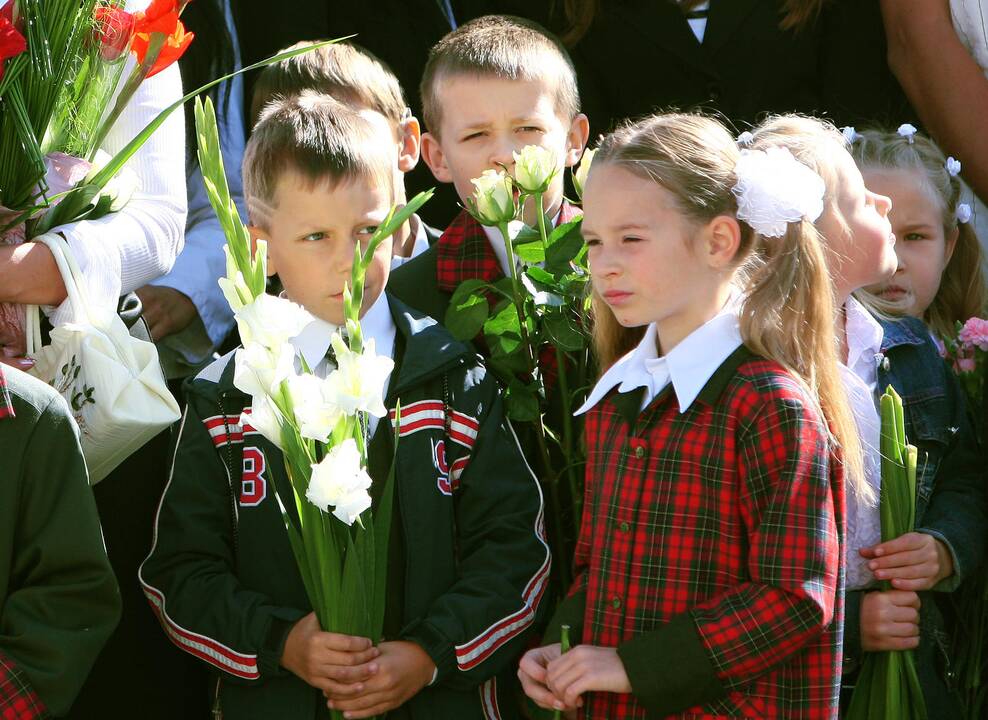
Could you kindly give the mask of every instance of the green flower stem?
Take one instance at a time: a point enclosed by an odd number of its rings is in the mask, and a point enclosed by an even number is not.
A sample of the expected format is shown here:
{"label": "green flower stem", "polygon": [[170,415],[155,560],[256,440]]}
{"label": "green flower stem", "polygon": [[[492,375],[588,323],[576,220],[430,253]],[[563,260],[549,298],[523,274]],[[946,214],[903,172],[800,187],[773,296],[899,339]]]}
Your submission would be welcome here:
{"label": "green flower stem", "polygon": [[[570,637],[570,631],[571,627],[569,625],[563,624],[560,629],[561,630],[560,641],[560,648],[561,654],[567,653],[570,649],[571,644]],[[562,720],[563,715],[561,710],[555,710],[553,714],[554,720]]]}
{"label": "green flower stem", "polygon": [[[505,242],[513,296],[512,301],[519,319],[521,338],[528,354],[530,376],[533,382],[538,382],[536,373],[537,359],[527,328],[524,307],[524,294],[518,276],[515,257],[507,223],[500,223],[498,227]],[[535,422],[535,434],[542,466],[542,485],[548,485],[554,520],[552,524],[556,548],[565,548],[562,527],[560,520],[561,504],[558,487],[558,478],[553,471],[543,421],[540,415]],[[562,587],[569,587],[571,578],[568,563],[557,563]]]}
{"label": "green flower stem", "polygon": [[543,198],[543,192],[535,194],[537,209],[537,213],[540,236],[542,244],[543,252],[547,252],[548,242],[548,238],[545,220],[545,216]]}

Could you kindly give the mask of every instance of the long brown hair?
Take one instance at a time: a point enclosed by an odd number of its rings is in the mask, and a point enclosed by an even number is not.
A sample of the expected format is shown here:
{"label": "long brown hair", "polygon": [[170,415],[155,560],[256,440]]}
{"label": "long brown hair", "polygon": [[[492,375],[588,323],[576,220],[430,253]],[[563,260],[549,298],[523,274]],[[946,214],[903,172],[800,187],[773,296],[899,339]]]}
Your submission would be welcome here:
{"label": "long brown hair", "polygon": [[[600,8],[600,0],[561,0],[563,18],[565,22],[560,38],[567,47],[573,47],[580,41],[590,28]],[[830,0],[782,0],[783,17],[779,25],[781,29],[798,31],[810,26],[817,20],[824,6]],[[689,11],[704,0],[669,0]],[[729,3],[735,0],[720,0]],[[553,9],[557,6],[554,0]]]}
{"label": "long brown hair", "polygon": [[[743,290],[739,329],[746,345],[759,355],[779,362],[801,380],[817,401],[831,433],[843,451],[849,481],[861,495],[871,500],[871,490],[864,481],[860,440],[840,376],[834,331],[835,303],[823,242],[812,222],[805,220],[789,224],[782,238],[764,238],[741,220],[741,241],[736,258],[736,282]],[[740,153],[734,140],[720,123],[708,117],[690,114],[656,115],[618,129],[603,140],[592,165],[616,164],[644,179],[656,182],[674,197],[683,216],[701,226],[721,215],[736,216],[737,204],[733,189],[737,183],[735,169]],[[623,328],[601,298],[593,293],[594,341],[602,369],[608,367],[641,339],[643,328]]]}
{"label": "long brown hair", "polygon": [[956,214],[961,198],[961,183],[959,178],[947,171],[945,155],[932,140],[918,133],[910,140],[896,132],[868,130],[859,134],[851,146],[851,153],[861,169],[916,170],[923,174],[936,202],[940,205],[945,238],[956,231],[958,235],[952,255],[943,273],[938,291],[932,303],[926,310],[923,318],[938,336],[944,338],[954,336],[956,321],[964,322],[971,317],[979,316],[985,311],[986,295],[982,251],[972,223],[959,223]]}

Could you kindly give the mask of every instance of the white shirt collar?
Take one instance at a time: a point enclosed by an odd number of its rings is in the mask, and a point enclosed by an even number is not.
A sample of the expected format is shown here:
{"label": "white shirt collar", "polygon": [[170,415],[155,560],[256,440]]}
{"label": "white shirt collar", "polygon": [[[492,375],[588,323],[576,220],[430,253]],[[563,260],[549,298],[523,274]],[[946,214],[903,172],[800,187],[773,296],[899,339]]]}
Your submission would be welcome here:
{"label": "white shirt collar", "polygon": [[[383,291],[360,320],[362,332],[365,339],[373,338],[375,342],[375,352],[379,355],[393,357],[396,330],[386,295]],[[339,326],[315,317],[299,334],[290,341],[314,373],[324,361],[326,354],[329,349],[333,333],[339,330]]]}
{"label": "white shirt collar", "polygon": [[849,297],[845,304],[845,329],[848,352],[845,365],[870,386],[877,384],[877,365],[884,334],[882,326],[855,297]]}
{"label": "white shirt collar", "polygon": [[671,382],[679,403],[680,413],[685,413],[718,368],[742,344],[736,302],[732,301],[716,316],[694,331],[662,358],[657,357],[656,342],[657,338],[655,324],[649,325],[642,340],[636,348],[620,359],[604,373],[581,408],[575,414],[584,413],[595,405],[616,385],[622,393],[641,387],[646,387],[642,408],[648,405],[661,390]]}
{"label": "white shirt collar", "polygon": [[409,257],[397,256],[393,256],[391,265],[393,270],[416,257],[429,248],[429,240],[425,224],[416,213],[409,219],[409,223],[415,228],[415,238],[412,251]]}

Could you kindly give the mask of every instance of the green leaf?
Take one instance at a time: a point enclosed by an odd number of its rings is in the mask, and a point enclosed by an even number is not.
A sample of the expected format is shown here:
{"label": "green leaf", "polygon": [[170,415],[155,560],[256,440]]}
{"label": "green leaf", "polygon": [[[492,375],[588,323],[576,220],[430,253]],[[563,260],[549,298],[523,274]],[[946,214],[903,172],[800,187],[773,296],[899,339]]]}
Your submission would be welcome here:
{"label": "green leaf", "polygon": [[545,314],[543,325],[552,343],[556,345],[565,352],[574,352],[584,349],[588,344],[589,338],[571,316],[566,308],[562,308],[563,312],[554,312]]}
{"label": "green leaf", "polygon": [[525,274],[533,281],[543,286],[541,289],[553,292],[558,292],[560,288],[560,284],[556,277],[542,268],[537,266],[533,266],[526,269]]}
{"label": "green leaf", "polygon": [[545,269],[555,275],[561,275],[571,270],[571,265],[581,254],[585,245],[580,229],[580,224],[567,223],[556,230],[553,234],[569,225],[568,230],[564,233],[547,248]]}
{"label": "green leaf", "polygon": [[556,226],[547,238],[547,245],[550,247],[567,236],[574,232],[581,234],[583,215],[571,221]]}
{"label": "green leaf", "polygon": [[537,389],[533,386],[525,384],[515,378],[508,386],[505,396],[508,416],[512,420],[523,422],[535,422],[539,417],[539,401]]}
{"label": "green leaf", "polygon": [[488,318],[489,310],[489,303],[482,290],[489,284],[479,280],[468,280],[460,285],[454,293],[446,312],[444,323],[448,330],[458,339],[468,341],[472,340],[479,334]]}

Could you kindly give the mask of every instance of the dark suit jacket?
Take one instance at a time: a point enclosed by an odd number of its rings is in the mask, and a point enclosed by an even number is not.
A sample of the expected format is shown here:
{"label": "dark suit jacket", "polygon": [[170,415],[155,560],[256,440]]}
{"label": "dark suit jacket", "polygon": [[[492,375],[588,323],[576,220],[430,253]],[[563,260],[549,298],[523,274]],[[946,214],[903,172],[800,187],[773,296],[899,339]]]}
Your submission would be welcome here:
{"label": "dark suit jacket", "polygon": [[[578,75],[584,110],[591,120],[591,139],[614,127],[622,119],[670,109],[706,109],[722,114],[742,131],[768,113],[797,112],[828,116],[839,125],[878,123],[895,125],[916,119],[886,64],[886,43],[877,0],[831,0],[816,24],[799,32],[780,30],[781,4],[780,0],[712,0],[703,42],[697,41],[679,7],[668,0],[603,0],[589,31],[571,50]],[[505,11],[525,14],[559,32],[565,27],[559,12],[527,11],[524,0],[504,0]]]}

